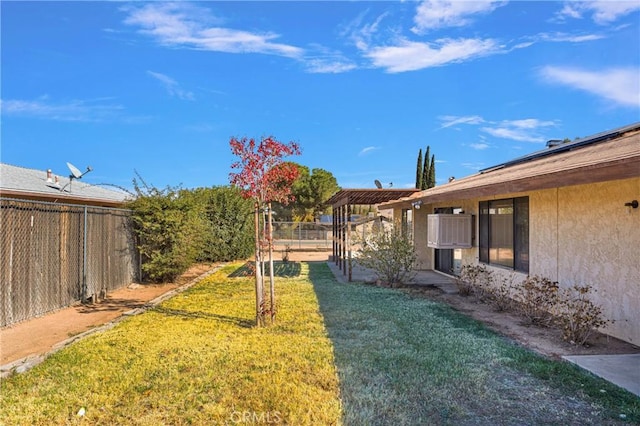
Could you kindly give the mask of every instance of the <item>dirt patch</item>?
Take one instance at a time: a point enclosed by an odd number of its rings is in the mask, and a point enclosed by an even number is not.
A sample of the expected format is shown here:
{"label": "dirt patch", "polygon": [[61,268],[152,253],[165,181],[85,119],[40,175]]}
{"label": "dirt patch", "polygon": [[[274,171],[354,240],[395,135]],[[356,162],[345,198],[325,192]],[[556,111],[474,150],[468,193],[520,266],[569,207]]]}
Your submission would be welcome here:
{"label": "dirt patch", "polygon": [[92,304],[80,304],[53,312],[49,314],[0,329],[0,365],[4,365],[29,356],[42,355],[52,350],[55,345],[65,340],[116,319],[124,313],[143,306],[148,302],[196,278],[214,267],[212,264],[200,264],[192,267],[173,283],[159,284],[133,284],[109,293],[105,299]]}
{"label": "dirt patch", "polygon": [[461,296],[457,294],[447,294],[436,288],[430,287],[420,288],[402,289],[412,295],[446,303],[454,309],[483,323],[490,328],[505,336],[534,351],[557,360],[563,355],[588,355],[640,353],[640,347],[613,337],[599,333],[595,333],[590,337],[586,346],[576,346],[564,340],[560,330],[528,324],[521,317],[514,313],[497,311],[493,306],[479,301],[474,296]]}

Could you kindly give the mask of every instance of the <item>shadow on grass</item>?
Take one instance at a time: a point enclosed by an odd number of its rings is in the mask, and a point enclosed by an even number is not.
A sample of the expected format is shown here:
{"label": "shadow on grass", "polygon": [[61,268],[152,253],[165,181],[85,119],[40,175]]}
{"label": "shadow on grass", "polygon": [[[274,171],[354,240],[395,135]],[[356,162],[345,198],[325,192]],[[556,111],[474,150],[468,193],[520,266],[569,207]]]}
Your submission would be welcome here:
{"label": "shadow on grass", "polygon": [[181,310],[177,309],[172,309],[160,306],[158,306],[151,311],[170,316],[181,317],[184,319],[211,319],[223,322],[230,323],[243,328],[251,328],[255,325],[254,321],[244,318],[220,315],[206,312]]}
{"label": "shadow on grass", "polygon": [[[294,278],[299,276],[301,272],[301,264],[298,262],[290,262],[274,261],[274,276],[284,278]],[[247,277],[254,276],[254,271],[255,267],[253,262],[248,262],[227,276],[230,278]],[[265,262],[265,275],[269,275],[269,264]]]}
{"label": "shadow on grass", "polygon": [[337,281],[328,265],[309,261],[309,279],[313,285],[328,336],[333,345],[335,365],[339,376],[344,424],[388,425],[443,424],[511,425],[520,424],[640,424],[640,399],[618,387],[565,362],[544,358],[491,330],[482,323],[454,310],[442,303],[416,299],[399,291],[355,283],[346,284]]}

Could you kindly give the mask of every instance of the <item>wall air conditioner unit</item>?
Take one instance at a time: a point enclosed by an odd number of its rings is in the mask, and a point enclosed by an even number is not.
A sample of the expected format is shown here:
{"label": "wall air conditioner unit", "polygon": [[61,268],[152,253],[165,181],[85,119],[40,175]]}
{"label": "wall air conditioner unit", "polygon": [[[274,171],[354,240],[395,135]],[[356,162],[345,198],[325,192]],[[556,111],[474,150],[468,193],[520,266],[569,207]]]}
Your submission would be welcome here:
{"label": "wall air conditioner unit", "polygon": [[427,244],[429,248],[446,249],[451,249],[472,248],[472,243],[473,231],[472,224],[473,216],[466,214],[428,214],[428,233]]}

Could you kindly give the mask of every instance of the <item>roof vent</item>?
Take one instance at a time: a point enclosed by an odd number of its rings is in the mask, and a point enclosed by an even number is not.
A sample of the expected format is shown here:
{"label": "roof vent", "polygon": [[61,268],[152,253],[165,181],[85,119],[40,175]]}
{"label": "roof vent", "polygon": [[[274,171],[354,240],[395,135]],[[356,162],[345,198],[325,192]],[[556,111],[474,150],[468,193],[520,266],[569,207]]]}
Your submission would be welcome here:
{"label": "roof vent", "polygon": [[555,139],[547,141],[546,145],[549,149],[550,148],[563,144],[563,140],[558,139]]}

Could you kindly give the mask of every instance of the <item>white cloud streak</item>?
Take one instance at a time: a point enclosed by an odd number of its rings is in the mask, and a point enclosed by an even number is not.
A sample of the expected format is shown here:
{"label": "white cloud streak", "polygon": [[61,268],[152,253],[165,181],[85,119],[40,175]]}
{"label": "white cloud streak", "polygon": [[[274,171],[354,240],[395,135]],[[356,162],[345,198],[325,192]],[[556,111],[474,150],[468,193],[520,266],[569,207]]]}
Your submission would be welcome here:
{"label": "white cloud streak", "polygon": [[301,57],[304,50],[295,46],[274,42],[280,35],[270,32],[258,33],[215,26],[218,22],[210,17],[207,9],[202,8],[186,3],[159,3],[153,2],[140,7],[126,7],[122,9],[129,14],[124,22],[129,25],[140,28],[139,33],[152,37],[161,45],[230,53],[256,53],[269,54],[293,58]]}
{"label": "white cloud streak", "polygon": [[473,149],[478,150],[484,150],[490,147],[489,146],[489,145],[485,143],[472,143],[468,145]]}
{"label": "white cloud streak", "polygon": [[602,0],[598,1],[576,1],[566,2],[561,10],[556,14],[556,18],[561,21],[568,19],[581,19],[586,15],[590,15],[594,22],[600,25],[606,25],[614,22],[624,16],[640,10],[640,4],[636,1],[621,1]]}
{"label": "white cloud streak", "polygon": [[443,122],[440,128],[446,128],[454,126],[461,124],[476,125],[484,123],[484,119],[482,117],[475,115],[471,116],[443,116],[437,117]]}
{"label": "white cloud streak", "polygon": [[565,85],[572,88],[584,91],[613,102],[618,105],[640,108],[640,69],[628,68],[613,68],[597,71],[590,71],[576,68],[552,66],[546,66],[540,71],[540,75],[548,82]]}
{"label": "white cloud streak", "polygon": [[501,50],[497,43],[490,39],[441,39],[433,43],[410,41],[402,38],[395,46],[375,47],[364,53],[366,57],[370,58],[376,67],[385,68],[387,72],[392,73],[411,71],[440,66],[450,63],[457,63],[497,53]]}
{"label": "white cloud streak", "polygon": [[380,149],[379,147],[371,146],[370,146],[362,149],[358,154],[358,156],[363,156],[368,154],[376,150]]}
{"label": "white cloud streak", "polygon": [[411,29],[414,33],[421,34],[429,30],[450,27],[458,27],[467,25],[472,22],[471,17],[478,14],[486,14],[507,3],[503,1],[480,1],[476,0],[472,1],[446,0],[425,0],[417,8],[414,20],[415,26]]}
{"label": "white cloud streak", "polygon": [[173,79],[164,74],[151,71],[147,71],[148,75],[161,82],[169,94],[170,96],[174,96],[180,99],[185,100],[194,100],[195,98],[192,92],[187,91],[183,90],[177,82]]}
{"label": "white cloud streak", "polygon": [[0,101],[0,108],[3,115],[31,117],[56,121],[77,122],[100,122],[109,120],[119,116],[125,108],[121,105],[109,104],[100,104],[93,101],[73,100],[61,103],[54,103],[50,102],[45,98],[34,100],[4,100]]}
{"label": "white cloud streak", "polygon": [[518,120],[505,120],[494,126],[486,126],[481,128],[482,131],[498,138],[507,139],[524,142],[530,142],[537,143],[544,142],[548,139],[541,135],[540,131],[548,127],[552,127],[556,126],[556,122],[552,121],[547,121],[536,119],[522,119]]}

